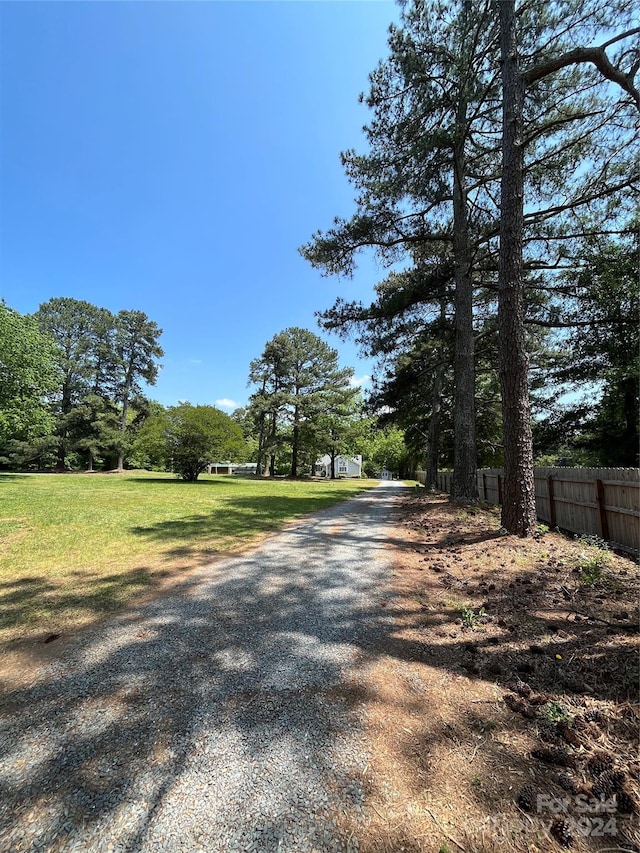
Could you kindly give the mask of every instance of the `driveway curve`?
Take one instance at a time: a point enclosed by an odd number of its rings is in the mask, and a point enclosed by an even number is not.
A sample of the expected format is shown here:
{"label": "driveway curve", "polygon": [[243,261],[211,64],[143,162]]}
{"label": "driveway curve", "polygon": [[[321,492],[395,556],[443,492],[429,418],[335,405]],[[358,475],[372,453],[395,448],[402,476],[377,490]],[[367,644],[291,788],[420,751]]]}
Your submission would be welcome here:
{"label": "driveway curve", "polygon": [[341,813],[361,813],[364,804],[360,777],[368,759],[356,708],[347,703],[341,687],[363,651],[373,650],[390,625],[378,602],[379,591],[390,570],[391,554],[387,547],[399,485],[384,482],[380,487],[296,523],[245,554],[220,561],[184,582],[178,589],[83,633],[40,673],[37,685],[7,695],[0,710],[0,851],[70,851],[149,853],[355,851],[358,839],[341,837],[337,819]]}

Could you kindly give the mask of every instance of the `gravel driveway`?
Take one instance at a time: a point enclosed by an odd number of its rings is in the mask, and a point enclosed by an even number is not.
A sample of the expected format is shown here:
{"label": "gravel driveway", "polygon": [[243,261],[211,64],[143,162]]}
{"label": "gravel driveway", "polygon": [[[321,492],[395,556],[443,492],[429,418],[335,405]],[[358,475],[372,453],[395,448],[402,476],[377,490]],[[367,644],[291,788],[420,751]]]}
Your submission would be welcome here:
{"label": "gravel driveway", "polygon": [[335,822],[341,812],[362,813],[363,793],[359,779],[367,760],[359,720],[362,710],[345,700],[339,687],[363,651],[372,650],[389,625],[377,602],[380,584],[389,573],[391,554],[385,549],[395,498],[401,487],[388,483],[307,519],[270,538],[252,552],[221,561],[181,584],[179,589],[81,634],[44,672],[36,686],[6,695],[0,717],[0,851],[148,851],[153,853],[259,851],[357,851],[357,838],[342,838]]}

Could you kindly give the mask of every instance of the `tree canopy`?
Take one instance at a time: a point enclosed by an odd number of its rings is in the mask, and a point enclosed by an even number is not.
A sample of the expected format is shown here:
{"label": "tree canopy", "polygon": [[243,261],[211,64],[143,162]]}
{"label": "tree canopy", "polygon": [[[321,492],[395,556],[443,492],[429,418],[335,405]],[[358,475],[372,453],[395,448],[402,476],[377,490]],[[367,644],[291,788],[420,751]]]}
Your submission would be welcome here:
{"label": "tree canopy", "polygon": [[251,396],[250,407],[258,428],[258,474],[265,468],[275,475],[276,457],[285,447],[289,449],[289,475],[294,477],[298,476],[303,456],[308,470],[312,470],[323,441],[320,437],[322,420],[328,417],[339,418],[341,411],[358,391],[350,385],[353,369],[339,367],[337,351],[328,346],[320,337],[306,329],[291,326],[273,337],[265,346],[262,355],[251,363],[249,381],[256,389]]}
{"label": "tree canopy", "polygon": [[[633,160],[637,95],[633,80],[640,66],[628,3],[597,0],[516,3],[416,0],[402,4],[400,25],[390,28],[389,54],[370,75],[370,91],[363,98],[373,114],[365,130],[369,150],[364,155],[348,150],[341,159],[354,189],[356,210],[351,219],[340,219],[301,248],[303,256],[327,275],[353,275],[358,254],[369,247],[385,265],[403,263],[378,288],[378,299],[370,306],[338,302],[320,318],[326,327],[355,333],[367,352],[379,356],[387,390],[396,370],[442,343],[440,314],[452,329],[453,347],[447,352],[452,375],[454,451],[453,497],[461,501],[475,500],[478,449],[489,437],[476,434],[481,373],[475,346],[490,339],[498,351],[505,483],[503,523],[510,532],[527,535],[535,530],[530,402],[530,351],[540,352],[542,329],[554,329],[561,273],[572,266],[584,240],[604,234],[623,235],[638,169]],[[426,433],[434,446],[446,382],[433,358],[434,382],[426,381],[420,410],[429,421],[411,420],[401,405],[395,411],[415,431]],[[611,34],[612,14],[619,31]]]}
{"label": "tree canopy", "polygon": [[35,446],[50,433],[53,423],[52,416],[46,404],[46,398],[55,388],[59,378],[54,340],[41,333],[34,318],[23,316],[0,300],[0,455],[8,460],[18,447],[28,445]]}
{"label": "tree canopy", "polygon": [[66,297],[56,297],[42,304],[34,316],[41,331],[55,342],[54,356],[58,371],[58,386],[48,395],[55,424],[54,434],[57,451],[56,465],[61,471],[67,467],[69,453],[85,459],[88,468],[92,469],[95,458],[99,456],[122,468],[128,448],[128,432],[132,403],[140,410],[144,408],[142,383],[154,385],[159,368],[158,359],[164,355],[158,341],[162,330],[141,311],[122,310],[116,314],[83,300]]}
{"label": "tree canopy", "polygon": [[241,427],[229,416],[212,406],[193,406],[187,402],[168,409],[164,418],[165,424],[164,429],[167,451],[173,469],[186,481],[194,482],[210,462],[242,459],[245,448]]}

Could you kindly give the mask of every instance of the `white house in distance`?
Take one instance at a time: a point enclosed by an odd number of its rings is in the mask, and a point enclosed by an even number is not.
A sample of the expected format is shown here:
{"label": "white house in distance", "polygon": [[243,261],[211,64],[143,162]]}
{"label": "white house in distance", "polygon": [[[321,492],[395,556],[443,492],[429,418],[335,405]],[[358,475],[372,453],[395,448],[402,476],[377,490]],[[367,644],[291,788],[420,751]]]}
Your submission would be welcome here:
{"label": "white house in distance", "polygon": [[[337,455],[335,459],[335,477],[361,477],[362,471],[362,456],[360,454],[353,456]],[[314,468],[316,476],[331,478],[331,456],[327,454],[317,460]]]}

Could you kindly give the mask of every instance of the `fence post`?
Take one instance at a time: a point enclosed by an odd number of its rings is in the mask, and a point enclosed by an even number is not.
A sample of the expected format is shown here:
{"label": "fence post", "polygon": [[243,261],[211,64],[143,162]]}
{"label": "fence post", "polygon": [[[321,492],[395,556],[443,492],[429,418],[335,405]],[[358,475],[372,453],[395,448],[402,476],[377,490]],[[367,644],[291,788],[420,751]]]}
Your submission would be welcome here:
{"label": "fence post", "polygon": [[487,490],[486,473],[483,472],[482,476],[483,484],[483,488],[484,502],[487,502]]}
{"label": "fence post", "polygon": [[503,501],[502,482],[502,477],[499,473],[497,478],[498,482],[498,505],[502,505]]}
{"label": "fence post", "polygon": [[608,521],[606,513],[604,485],[602,479],[596,479],[596,494],[600,525],[601,533],[601,538],[605,540],[609,540],[609,534]]}
{"label": "fence post", "polygon": [[547,476],[547,488],[549,504],[549,525],[551,529],[555,529],[557,527],[556,514],[556,510],[554,498],[554,489],[553,476]]}

